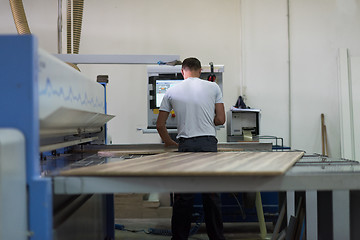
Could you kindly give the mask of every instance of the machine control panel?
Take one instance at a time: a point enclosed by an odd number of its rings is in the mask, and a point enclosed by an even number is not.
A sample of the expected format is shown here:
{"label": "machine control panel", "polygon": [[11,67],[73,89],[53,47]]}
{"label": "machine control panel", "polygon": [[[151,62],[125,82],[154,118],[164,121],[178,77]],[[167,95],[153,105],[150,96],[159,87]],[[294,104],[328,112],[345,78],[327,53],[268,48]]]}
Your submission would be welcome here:
{"label": "machine control panel", "polygon": [[[173,66],[164,65],[160,66],[148,66],[147,70],[148,74],[148,116],[148,129],[156,129],[156,123],[159,112],[159,108],[162,100],[167,90],[171,87],[183,81],[183,77],[181,73],[181,65]],[[202,66],[202,72],[200,78],[206,80],[211,76],[215,75],[215,81],[219,86],[222,91],[222,82],[224,67],[223,65],[214,65],[211,70],[210,64],[209,66]],[[168,129],[176,129],[176,113],[172,110],[169,115],[166,125]]]}

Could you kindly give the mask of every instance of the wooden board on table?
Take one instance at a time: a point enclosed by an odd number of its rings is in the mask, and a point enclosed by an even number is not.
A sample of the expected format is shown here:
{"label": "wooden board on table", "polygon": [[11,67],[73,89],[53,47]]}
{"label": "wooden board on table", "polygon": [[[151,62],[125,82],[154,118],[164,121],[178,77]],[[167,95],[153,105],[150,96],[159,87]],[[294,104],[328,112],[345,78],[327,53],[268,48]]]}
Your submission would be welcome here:
{"label": "wooden board on table", "polygon": [[[125,155],[150,155],[163,153],[170,152],[176,152],[178,151],[177,147],[168,147],[166,148],[162,145],[155,146],[151,147],[144,147],[140,145],[129,145],[128,147],[119,145],[118,150],[117,148],[111,149],[101,149],[96,153],[100,157],[121,157]],[[235,152],[248,150],[249,151],[272,151],[272,144],[270,143],[246,142],[244,143],[225,143],[227,144],[222,143],[218,144],[218,152]]]}
{"label": "wooden board on table", "polygon": [[61,175],[70,176],[238,176],[247,175],[263,176],[280,175],[284,173],[298,160],[303,156],[303,152],[169,152],[166,153],[108,163],[100,165],[67,170],[60,173]]}
{"label": "wooden board on table", "polygon": [[[109,145],[84,145],[81,149],[77,149],[78,152],[96,153],[101,157],[121,157],[125,155],[149,155],[162,153],[169,152],[175,152],[179,149],[176,147],[165,147],[164,144],[111,144]],[[272,143],[248,142],[227,142],[225,143],[218,143],[218,152],[239,151],[272,151]]]}
{"label": "wooden board on table", "polygon": [[[178,150],[174,148],[170,148],[168,149],[165,148],[161,149],[145,149],[125,150],[127,149],[121,150],[108,150],[100,151],[96,154],[100,157],[120,157],[126,155],[151,155],[169,152],[177,152]],[[229,152],[244,151],[244,149],[234,148],[219,148],[218,151],[221,152]]]}
{"label": "wooden board on table", "polygon": [[170,148],[168,149],[162,148],[164,149],[135,149],[113,150],[109,150],[99,151],[97,154],[98,156],[103,157],[120,157],[126,155],[151,155],[169,152],[174,152],[178,150],[174,148]]}
{"label": "wooden board on table", "polygon": [[[151,155],[169,152],[177,152],[178,150],[174,148],[165,148],[161,149],[137,149],[133,150],[127,149],[129,150],[123,149],[125,150],[108,150],[100,151],[96,154],[100,157],[120,157],[126,155]],[[221,152],[231,152],[244,151],[244,149],[234,148],[219,148],[218,151]]]}

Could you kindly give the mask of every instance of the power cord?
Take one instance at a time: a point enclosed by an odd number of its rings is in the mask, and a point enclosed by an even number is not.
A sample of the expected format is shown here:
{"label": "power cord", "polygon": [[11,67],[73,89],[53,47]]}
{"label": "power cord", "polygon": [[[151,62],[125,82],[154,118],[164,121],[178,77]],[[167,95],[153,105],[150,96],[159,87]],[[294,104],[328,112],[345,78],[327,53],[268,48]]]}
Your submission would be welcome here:
{"label": "power cord", "polygon": [[[161,235],[164,236],[172,236],[172,231],[167,229],[162,229],[150,228],[146,231],[147,230],[133,230],[125,228],[125,226],[120,224],[115,224],[115,229],[118,230],[132,232],[134,233],[143,232],[147,234]],[[197,221],[195,222],[195,226],[193,226],[190,230],[189,234],[190,236],[196,234],[200,227],[202,222],[204,221],[204,214],[202,213],[201,215],[197,213],[194,215],[198,215]]]}

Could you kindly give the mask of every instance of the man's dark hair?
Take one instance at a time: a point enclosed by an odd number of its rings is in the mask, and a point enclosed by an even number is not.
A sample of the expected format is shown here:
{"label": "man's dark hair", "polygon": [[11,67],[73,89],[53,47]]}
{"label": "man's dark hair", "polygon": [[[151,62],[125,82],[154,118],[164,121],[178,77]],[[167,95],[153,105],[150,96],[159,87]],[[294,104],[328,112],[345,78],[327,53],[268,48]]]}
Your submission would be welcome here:
{"label": "man's dark hair", "polygon": [[182,67],[184,70],[188,70],[193,71],[200,70],[201,68],[201,63],[197,58],[191,57],[190,58],[186,58],[182,63]]}

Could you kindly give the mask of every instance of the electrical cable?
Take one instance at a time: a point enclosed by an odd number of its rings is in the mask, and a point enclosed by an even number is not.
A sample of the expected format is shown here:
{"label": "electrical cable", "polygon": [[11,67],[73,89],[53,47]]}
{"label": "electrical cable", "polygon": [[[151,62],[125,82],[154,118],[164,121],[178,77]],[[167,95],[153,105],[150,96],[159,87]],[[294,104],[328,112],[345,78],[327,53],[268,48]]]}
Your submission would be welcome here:
{"label": "electrical cable", "polygon": [[165,236],[172,236],[172,231],[167,229],[161,229],[149,228],[148,230],[150,235],[151,234]]}
{"label": "electrical cable", "polygon": [[148,234],[150,232],[148,232],[144,230],[133,230],[125,228],[125,226],[121,224],[116,224],[114,225],[116,230],[126,231],[135,233],[139,232],[143,232]]}
{"label": "electrical cable", "polygon": [[246,215],[237,197],[234,192],[233,194],[232,192],[232,194],[236,201],[240,209],[243,220],[244,219],[246,218]]}
{"label": "electrical cable", "polygon": [[[115,224],[115,229],[118,230],[132,232],[136,233],[141,232],[145,232],[143,233],[149,234],[165,236],[172,236],[172,231],[167,229],[164,229],[150,228],[146,231],[147,230],[136,230],[126,229],[124,225],[119,224]],[[201,217],[198,217],[196,223],[195,221],[195,226],[194,226],[190,229],[189,236],[191,236],[197,233],[201,225],[201,224],[204,220],[204,213],[200,214],[202,215],[198,214]]]}

